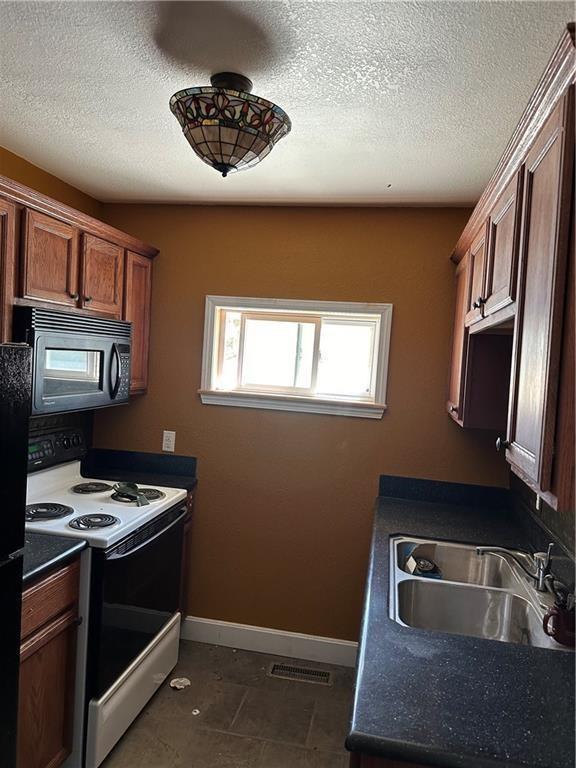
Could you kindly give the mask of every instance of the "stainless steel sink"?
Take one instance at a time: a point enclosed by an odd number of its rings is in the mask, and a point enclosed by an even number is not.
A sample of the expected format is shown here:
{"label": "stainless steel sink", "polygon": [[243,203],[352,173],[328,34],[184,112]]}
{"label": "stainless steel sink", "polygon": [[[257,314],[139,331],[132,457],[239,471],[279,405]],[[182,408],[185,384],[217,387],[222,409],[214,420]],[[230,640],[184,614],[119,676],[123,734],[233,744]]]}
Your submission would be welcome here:
{"label": "stainless steel sink", "polygon": [[553,642],[542,630],[542,621],[528,601],[508,591],[493,589],[478,589],[474,587],[412,579],[408,579],[398,584],[398,614],[403,623],[409,626],[457,634],[468,635],[489,639],[542,647],[551,647]]}
{"label": "stainless steel sink", "polygon": [[[568,650],[546,635],[542,628],[543,616],[554,600],[549,594],[537,592],[519,566],[497,554],[477,555],[475,547],[455,543],[398,536],[391,539],[391,570],[390,617],[405,626],[557,650]],[[526,554],[515,550],[509,550],[528,566],[531,560]]]}
{"label": "stainless steel sink", "polygon": [[[525,578],[519,573],[514,571],[509,562],[503,556],[490,554],[478,555],[475,547],[444,542],[396,538],[396,556],[398,567],[407,572],[411,572],[407,564],[411,557],[412,562],[424,560],[435,564],[439,570],[439,578],[448,581],[502,588],[511,588],[519,578]],[[526,561],[525,566],[529,567],[529,559],[522,551],[510,550],[518,557]]]}

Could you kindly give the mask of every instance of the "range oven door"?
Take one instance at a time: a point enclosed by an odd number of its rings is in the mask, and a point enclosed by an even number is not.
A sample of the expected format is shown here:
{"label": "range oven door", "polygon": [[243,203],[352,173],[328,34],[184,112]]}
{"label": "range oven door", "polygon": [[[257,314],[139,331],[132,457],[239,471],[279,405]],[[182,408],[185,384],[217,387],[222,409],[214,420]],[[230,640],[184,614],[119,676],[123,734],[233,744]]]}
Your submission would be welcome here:
{"label": "range oven door", "polygon": [[183,528],[187,506],[183,503],[176,506],[107,551],[94,550],[93,557],[89,651],[88,698],[99,698],[120,676],[173,617],[179,609]]}
{"label": "range oven door", "polygon": [[86,336],[61,333],[39,333],[34,340],[34,375],[32,413],[37,414],[89,409],[127,402],[129,395],[130,361],[130,345],[129,340],[120,342],[105,336]]}

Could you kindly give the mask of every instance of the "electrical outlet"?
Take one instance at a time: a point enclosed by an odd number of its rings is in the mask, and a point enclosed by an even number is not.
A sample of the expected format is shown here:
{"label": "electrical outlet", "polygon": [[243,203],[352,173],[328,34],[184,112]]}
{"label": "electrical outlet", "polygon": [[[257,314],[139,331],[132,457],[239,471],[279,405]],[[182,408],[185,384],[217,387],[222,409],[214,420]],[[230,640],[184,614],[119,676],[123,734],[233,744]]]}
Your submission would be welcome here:
{"label": "electrical outlet", "polygon": [[175,452],[175,441],[176,435],[175,431],[163,430],[162,450],[166,452]]}

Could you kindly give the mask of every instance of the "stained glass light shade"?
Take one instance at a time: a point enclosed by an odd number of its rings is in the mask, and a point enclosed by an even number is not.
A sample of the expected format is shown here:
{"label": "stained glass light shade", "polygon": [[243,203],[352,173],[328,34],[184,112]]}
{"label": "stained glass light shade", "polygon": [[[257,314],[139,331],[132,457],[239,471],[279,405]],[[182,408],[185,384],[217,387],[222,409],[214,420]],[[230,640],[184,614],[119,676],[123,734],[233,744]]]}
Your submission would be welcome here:
{"label": "stained glass light shade", "polygon": [[[225,177],[230,173],[250,168],[265,158],[280,139],[290,132],[291,122],[286,113],[274,103],[243,90],[237,90],[226,87],[214,87],[214,83],[222,83],[218,75],[212,78],[213,87],[196,87],[182,90],[174,94],[170,101],[170,109],[179,121],[186,139],[200,159],[221,173]],[[241,84],[251,85],[250,81],[240,76],[236,76]]]}

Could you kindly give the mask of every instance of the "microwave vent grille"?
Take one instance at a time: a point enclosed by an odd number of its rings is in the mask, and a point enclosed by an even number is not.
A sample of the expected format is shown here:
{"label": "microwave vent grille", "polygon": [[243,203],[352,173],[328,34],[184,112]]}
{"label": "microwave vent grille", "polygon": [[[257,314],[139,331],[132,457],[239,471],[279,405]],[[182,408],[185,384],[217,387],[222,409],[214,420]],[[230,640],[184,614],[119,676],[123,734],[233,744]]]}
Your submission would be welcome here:
{"label": "microwave vent grille", "polygon": [[18,319],[23,320],[26,326],[33,331],[41,331],[112,337],[131,339],[131,323],[125,321],[81,315],[66,312],[49,310],[40,308],[18,307],[18,313],[24,316]]}

